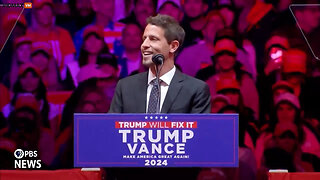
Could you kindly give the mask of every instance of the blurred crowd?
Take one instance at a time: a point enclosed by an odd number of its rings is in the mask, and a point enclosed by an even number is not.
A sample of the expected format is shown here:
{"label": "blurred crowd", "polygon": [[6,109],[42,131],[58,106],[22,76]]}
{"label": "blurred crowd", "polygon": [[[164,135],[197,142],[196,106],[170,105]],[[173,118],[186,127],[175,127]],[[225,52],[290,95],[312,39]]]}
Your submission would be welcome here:
{"label": "blurred crowd", "polygon": [[[291,172],[320,172],[320,63],[317,59],[320,54],[320,6],[292,6],[290,11],[289,4],[319,4],[319,0],[155,0],[33,0],[33,9],[5,8],[0,10],[0,48],[5,44],[0,55],[0,169],[13,169],[14,149],[38,150],[44,169],[73,168],[73,112],[94,113],[107,113],[118,80],[146,70],[142,65],[140,47],[147,17],[160,13],[172,16],[180,23],[186,32],[186,37],[182,49],[176,57],[176,67],[185,73],[207,82],[210,88],[212,113],[239,113],[239,168],[207,168],[199,171],[198,180],[211,178],[222,179],[267,179],[268,169],[287,169]],[[2,3],[13,2],[9,0],[2,0]]]}

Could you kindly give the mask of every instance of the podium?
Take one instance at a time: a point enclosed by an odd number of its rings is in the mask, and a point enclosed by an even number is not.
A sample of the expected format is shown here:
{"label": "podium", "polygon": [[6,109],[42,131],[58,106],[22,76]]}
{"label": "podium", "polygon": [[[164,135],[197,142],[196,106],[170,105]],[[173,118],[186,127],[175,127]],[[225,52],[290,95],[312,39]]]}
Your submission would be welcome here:
{"label": "podium", "polygon": [[74,166],[78,167],[179,167],[238,167],[238,114],[88,114],[76,113],[74,116]]}

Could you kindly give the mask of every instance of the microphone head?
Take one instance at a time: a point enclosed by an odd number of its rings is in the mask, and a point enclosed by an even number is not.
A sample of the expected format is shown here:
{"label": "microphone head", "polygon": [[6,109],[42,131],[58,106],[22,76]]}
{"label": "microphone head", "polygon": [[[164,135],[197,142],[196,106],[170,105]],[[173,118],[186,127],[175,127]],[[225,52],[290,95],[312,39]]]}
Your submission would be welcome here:
{"label": "microphone head", "polygon": [[163,64],[164,60],[164,56],[161,54],[156,54],[152,56],[152,60],[154,64],[159,65]]}

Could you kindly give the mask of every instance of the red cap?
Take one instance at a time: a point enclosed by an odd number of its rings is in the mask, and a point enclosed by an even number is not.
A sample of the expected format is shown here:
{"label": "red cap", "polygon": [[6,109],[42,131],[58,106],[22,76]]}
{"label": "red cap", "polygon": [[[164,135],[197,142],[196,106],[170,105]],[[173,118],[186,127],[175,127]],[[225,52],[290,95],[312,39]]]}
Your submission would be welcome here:
{"label": "red cap", "polygon": [[283,67],[282,71],[285,73],[298,72],[305,74],[307,70],[306,67],[307,56],[305,52],[301,50],[297,49],[288,49],[284,54],[283,63]]}
{"label": "red cap", "polygon": [[288,82],[283,80],[279,80],[279,81],[272,85],[272,90],[274,91],[280,88],[285,88],[293,92],[294,91],[292,86]]}
{"label": "red cap", "polygon": [[227,51],[230,52],[234,54],[236,54],[237,50],[237,47],[234,41],[230,39],[224,38],[222,39],[217,41],[214,47],[215,54],[217,54],[223,51]]}
{"label": "red cap", "polygon": [[216,92],[218,92],[225,89],[233,89],[240,90],[240,86],[238,81],[234,78],[218,78],[216,82]]}
{"label": "red cap", "polygon": [[32,45],[32,53],[34,53],[41,50],[48,54],[51,58],[52,54],[52,49],[50,44],[46,42],[33,42]]}
{"label": "red cap", "polygon": [[288,102],[294,106],[298,109],[300,109],[300,104],[299,100],[297,96],[291,93],[284,93],[280,95],[276,98],[276,99],[274,103],[276,105],[280,104],[282,102]]}
{"label": "red cap", "polygon": [[91,33],[95,33],[96,34],[100,37],[103,38],[104,36],[104,32],[103,27],[96,25],[89,25],[85,27],[83,34],[83,38],[84,38]]}
{"label": "red cap", "polygon": [[280,45],[287,49],[289,49],[289,42],[287,38],[282,36],[276,35],[274,36],[273,36],[266,42],[265,49],[269,49],[271,46],[276,45],[274,44]]}
{"label": "red cap", "polygon": [[33,0],[32,5],[34,5],[32,6],[36,8],[40,8],[45,4],[47,4],[53,7],[53,1],[51,0]]}
{"label": "red cap", "polygon": [[26,70],[30,68],[33,69],[36,74],[40,77],[41,75],[40,71],[36,66],[31,63],[26,63],[22,64],[19,68],[18,75],[20,76],[24,73],[25,73]]}
{"label": "red cap", "polygon": [[14,39],[14,48],[16,48],[20,45],[26,43],[32,44],[32,39],[28,36],[21,36],[19,37]]}
{"label": "red cap", "polygon": [[26,107],[30,108],[36,112],[39,112],[40,110],[40,108],[38,102],[34,96],[32,94],[28,93],[29,94],[23,94],[19,95],[15,104],[15,108],[16,110],[21,108]]}
{"label": "red cap", "polygon": [[[2,21],[4,29],[5,28],[13,28],[13,26],[17,20],[19,20],[17,21],[25,26],[27,26],[27,22],[25,17],[24,15],[17,12],[12,11],[10,12],[9,12],[3,16]],[[20,18],[19,16],[20,14]]]}

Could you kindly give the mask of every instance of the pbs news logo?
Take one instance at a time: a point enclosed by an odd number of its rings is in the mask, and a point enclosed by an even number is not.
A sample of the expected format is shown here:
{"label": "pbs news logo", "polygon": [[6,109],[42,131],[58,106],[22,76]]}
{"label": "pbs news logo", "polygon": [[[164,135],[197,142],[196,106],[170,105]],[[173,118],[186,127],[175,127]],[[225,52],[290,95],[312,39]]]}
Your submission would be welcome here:
{"label": "pbs news logo", "polygon": [[31,160],[21,159],[24,158],[31,158],[36,157],[38,156],[37,151],[24,151],[21,149],[16,149],[14,153],[14,155],[16,159],[14,165],[15,163],[15,168],[33,168],[33,169],[37,168],[41,168],[41,160]]}

